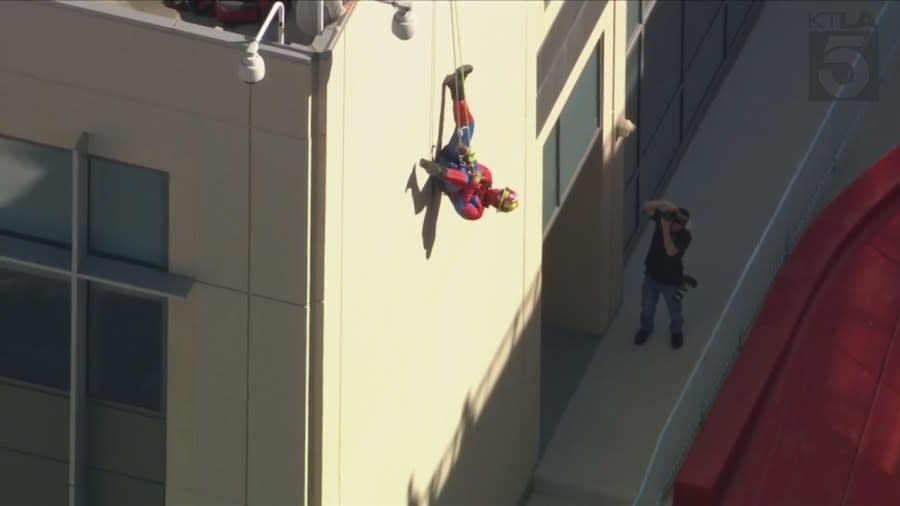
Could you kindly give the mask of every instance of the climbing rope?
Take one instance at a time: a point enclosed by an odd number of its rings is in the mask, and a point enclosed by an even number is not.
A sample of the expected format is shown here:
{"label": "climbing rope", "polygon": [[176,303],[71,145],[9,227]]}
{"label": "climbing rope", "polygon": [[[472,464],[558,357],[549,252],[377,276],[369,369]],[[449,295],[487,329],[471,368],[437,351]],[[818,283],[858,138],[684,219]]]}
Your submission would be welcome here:
{"label": "climbing rope", "polygon": [[[464,80],[462,83],[458,71],[456,70],[460,68],[460,62],[464,61],[462,51],[462,41],[461,32],[459,28],[459,16],[457,0],[451,0],[450,4],[451,8],[452,35],[453,45],[454,67],[454,83],[456,90],[456,96],[460,96],[460,88],[464,89]],[[462,129],[457,127],[457,136],[459,145],[462,145]],[[471,145],[466,147],[471,153]],[[471,154],[466,161],[471,162]]]}
{"label": "climbing rope", "polygon": [[[453,43],[454,65],[454,71],[460,67],[460,61],[463,61],[461,36],[459,28],[459,17],[458,8],[456,0],[451,0],[451,13],[452,31]],[[459,75],[458,72],[455,76],[455,84],[457,95],[459,97],[459,91],[461,86],[464,86],[464,83],[460,83]]]}

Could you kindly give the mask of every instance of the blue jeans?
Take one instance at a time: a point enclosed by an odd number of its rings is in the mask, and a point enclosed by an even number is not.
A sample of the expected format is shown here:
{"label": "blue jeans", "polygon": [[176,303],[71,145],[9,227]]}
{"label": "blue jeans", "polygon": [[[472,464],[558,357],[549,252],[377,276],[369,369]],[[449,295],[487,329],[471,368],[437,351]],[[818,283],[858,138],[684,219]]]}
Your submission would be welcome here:
{"label": "blue jeans", "polygon": [[660,294],[664,297],[670,316],[670,329],[671,333],[682,333],[683,321],[681,302],[674,298],[678,285],[665,284],[654,281],[645,275],[642,288],[640,325],[642,331],[648,334],[652,334],[654,327],[654,322],[657,302]]}

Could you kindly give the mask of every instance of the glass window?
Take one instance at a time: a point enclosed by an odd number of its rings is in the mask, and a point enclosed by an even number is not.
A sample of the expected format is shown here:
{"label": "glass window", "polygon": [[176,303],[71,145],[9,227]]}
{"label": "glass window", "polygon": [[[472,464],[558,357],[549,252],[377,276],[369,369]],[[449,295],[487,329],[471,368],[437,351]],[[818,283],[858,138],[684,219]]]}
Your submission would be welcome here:
{"label": "glass window", "polygon": [[693,125],[698,108],[725,56],[725,48],[723,42],[723,36],[725,21],[724,11],[719,11],[713,22],[707,36],[703,41],[685,74],[684,88],[684,98],[683,127],[685,131]]}
{"label": "glass window", "polygon": [[0,194],[0,231],[14,235],[38,239],[63,245],[71,244],[72,155],[69,151],[0,137]]}
{"label": "glass window", "polygon": [[558,135],[559,131],[557,123],[545,142],[543,149],[543,224],[545,228],[550,220],[559,204],[558,158]]}
{"label": "glass window", "polygon": [[713,37],[720,45],[723,35],[722,31],[715,32],[710,30],[710,25],[718,13],[722,10],[723,4],[721,0],[684,0],[684,54],[682,59],[684,68],[689,68],[700,46],[706,38]]}
{"label": "glass window", "polygon": [[592,54],[577,81],[561,113],[559,121],[559,186],[561,194],[565,193],[582,161],[589,149],[599,124],[600,93],[599,64],[600,45]]}
{"label": "glass window", "polygon": [[641,203],[638,198],[638,194],[640,174],[636,174],[625,185],[625,189],[623,202],[624,206],[623,213],[623,248],[627,247],[639,225],[638,218],[640,214],[640,207]]}
{"label": "glass window", "polygon": [[637,28],[640,23],[641,13],[641,0],[627,0],[626,7],[626,43],[631,39]]}
{"label": "glass window", "polygon": [[92,158],[90,162],[89,235],[88,241],[90,252],[130,260],[157,267],[165,268],[167,264],[168,202],[168,178],[166,173],[133,166],[107,160]]}
{"label": "glass window", "polygon": [[624,149],[625,157],[625,179],[631,178],[639,164],[639,142],[641,130],[641,124],[639,120],[640,84],[641,43],[638,39],[627,56],[626,63],[626,117],[636,123],[636,129],[625,141]]}
{"label": "glass window", "polygon": [[88,350],[89,392],[92,397],[160,411],[163,379],[164,307],[161,301],[134,296],[91,283],[88,296]]}
{"label": "glass window", "polygon": [[19,380],[64,390],[69,389],[70,352],[70,284],[66,281],[39,277],[21,272],[0,268],[0,349],[0,375]]}
{"label": "glass window", "polygon": [[730,46],[734,41],[752,5],[751,0],[727,0],[727,44]]}
{"label": "glass window", "polygon": [[682,8],[681,1],[667,0],[657,2],[645,20],[643,31],[643,67],[641,79],[641,151],[645,150],[677,90],[681,81],[681,51]]}

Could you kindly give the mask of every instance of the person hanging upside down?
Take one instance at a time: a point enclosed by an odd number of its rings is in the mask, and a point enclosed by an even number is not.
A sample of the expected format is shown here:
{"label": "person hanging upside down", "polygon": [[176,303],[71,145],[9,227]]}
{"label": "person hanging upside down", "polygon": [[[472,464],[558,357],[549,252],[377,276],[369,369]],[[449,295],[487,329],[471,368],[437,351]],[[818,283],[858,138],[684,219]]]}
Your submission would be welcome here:
{"label": "person hanging upside down", "polygon": [[429,174],[438,178],[444,183],[444,190],[450,198],[457,212],[465,219],[476,220],[482,217],[485,206],[494,207],[499,211],[510,212],[518,207],[518,197],[516,192],[508,187],[501,189],[492,188],[492,174],[488,167],[476,160],[474,151],[470,148],[475,126],[474,119],[465,99],[464,80],[473,69],[472,65],[463,65],[444,79],[443,86],[449,88],[453,104],[453,113],[456,129],[450,140],[440,151],[435,161],[421,159],[420,164]]}

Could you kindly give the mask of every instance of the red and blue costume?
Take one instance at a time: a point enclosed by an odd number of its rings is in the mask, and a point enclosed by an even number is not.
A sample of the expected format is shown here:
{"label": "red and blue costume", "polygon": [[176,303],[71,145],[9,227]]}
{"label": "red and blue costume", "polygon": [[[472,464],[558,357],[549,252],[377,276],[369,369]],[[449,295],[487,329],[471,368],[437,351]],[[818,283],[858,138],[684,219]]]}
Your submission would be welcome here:
{"label": "red and blue costume", "polygon": [[469,65],[465,65],[446,77],[443,84],[450,89],[454,121],[456,127],[453,136],[438,154],[434,162],[422,161],[423,166],[431,174],[440,178],[444,185],[444,190],[450,198],[458,214],[468,220],[476,220],[482,217],[485,206],[492,206],[501,211],[510,212],[518,206],[516,193],[508,188],[494,190],[491,171],[488,167],[476,160],[470,147],[475,128],[474,118],[465,99],[465,93],[463,83],[465,77],[473,68]]}
{"label": "red and blue costume", "polygon": [[485,205],[496,203],[499,190],[492,189],[492,174],[488,167],[474,159],[470,166],[466,161],[465,156],[460,154],[458,147],[460,143],[466,147],[470,146],[475,127],[474,119],[465,100],[453,100],[454,120],[457,128],[451,139],[439,153],[436,161],[444,170],[444,181],[446,191],[458,213],[466,219],[475,220],[482,216]]}

